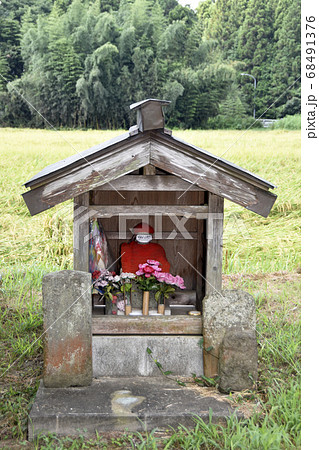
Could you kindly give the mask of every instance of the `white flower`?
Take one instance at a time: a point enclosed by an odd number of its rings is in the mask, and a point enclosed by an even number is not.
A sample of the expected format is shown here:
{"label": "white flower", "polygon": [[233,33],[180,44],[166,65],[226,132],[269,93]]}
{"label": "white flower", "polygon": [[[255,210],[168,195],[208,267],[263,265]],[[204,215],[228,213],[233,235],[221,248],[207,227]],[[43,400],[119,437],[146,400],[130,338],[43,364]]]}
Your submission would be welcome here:
{"label": "white flower", "polygon": [[114,276],[113,281],[114,282],[119,282],[121,278],[119,275],[115,275],[117,276]]}
{"label": "white flower", "polygon": [[120,276],[122,277],[120,278],[128,279],[132,279],[136,277],[137,276],[133,273],[126,272],[122,272]]}

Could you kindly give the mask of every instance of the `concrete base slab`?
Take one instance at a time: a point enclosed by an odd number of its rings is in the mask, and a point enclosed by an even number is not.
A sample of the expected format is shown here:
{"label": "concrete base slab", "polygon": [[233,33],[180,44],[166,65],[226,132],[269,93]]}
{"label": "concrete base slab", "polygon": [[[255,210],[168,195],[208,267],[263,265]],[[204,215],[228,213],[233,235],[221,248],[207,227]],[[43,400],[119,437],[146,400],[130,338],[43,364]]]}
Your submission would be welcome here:
{"label": "concrete base slab", "polygon": [[147,347],[152,350],[153,357],[159,360],[165,370],[171,370],[175,375],[182,376],[190,376],[194,373],[198,374],[203,372],[203,350],[199,347],[200,336],[93,336],[92,342],[93,362],[93,376],[97,378],[100,377],[112,377],[159,376],[158,368],[150,358],[147,352]]}
{"label": "concrete base slab", "polygon": [[29,416],[28,433],[29,440],[33,440],[39,433],[55,433],[60,436],[64,435],[75,436],[80,434],[91,435],[96,431],[100,433],[112,431],[139,431],[161,428],[176,427],[180,424],[190,427],[194,426],[193,417],[196,415],[208,421],[210,408],[212,412],[212,421],[217,422],[222,421],[234,411],[226,401],[218,398],[214,392],[210,396],[207,390],[204,396],[199,390],[189,387],[182,387],[175,382],[162,377],[135,377],[133,378],[104,378],[94,379],[91,386],[62,388],[45,388],[41,382],[37,395]]}

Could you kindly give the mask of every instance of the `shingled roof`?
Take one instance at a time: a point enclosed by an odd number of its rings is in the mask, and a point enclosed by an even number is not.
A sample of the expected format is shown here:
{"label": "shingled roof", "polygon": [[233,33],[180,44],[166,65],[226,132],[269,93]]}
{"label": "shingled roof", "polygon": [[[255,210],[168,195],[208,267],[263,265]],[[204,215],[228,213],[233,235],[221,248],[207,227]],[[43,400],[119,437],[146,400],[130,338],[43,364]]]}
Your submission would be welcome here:
{"label": "shingled roof", "polygon": [[[268,191],[276,186],[260,177],[226,160],[171,135],[169,131],[164,128],[164,120],[158,128],[159,121],[155,120],[153,129],[146,130],[141,126],[132,127],[129,132],[90,148],[82,152],[55,163],[45,168],[24,184],[30,190],[24,193],[23,197],[32,215],[48,209],[57,204],[73,198],[78,195],[98,187],[150,164],[201,188],[239,204],[250,210],[267,217],[277,196]],[[151,124],[152,114],[158,118],[162,113],[162,106],[169,102],[155,99],[150,99],[131,105],[133,109],[140,111],[140,122],[145,114],[149,117],[147,122]]]}

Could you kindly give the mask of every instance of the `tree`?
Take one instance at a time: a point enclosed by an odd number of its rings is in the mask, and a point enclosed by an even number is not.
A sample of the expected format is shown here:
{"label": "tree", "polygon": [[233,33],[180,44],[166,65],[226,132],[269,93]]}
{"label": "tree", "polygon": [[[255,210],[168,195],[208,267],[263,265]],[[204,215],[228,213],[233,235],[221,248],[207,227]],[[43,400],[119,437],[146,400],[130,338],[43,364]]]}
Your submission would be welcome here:
{"label": "tree", "polygon": [[[273,60],[272,94],[275,99],[279,98],[277,105],[278,114],[281,118],[286,115],[292,115],[300,112],[301,103],[300,80],[284,95],[281,95],[300,77],[301,69],[301,39],[301,30],[300,28],[301,20],[300,16],[301,12],[301,4],[300,0],[281,0],[276,8],[275,21],[275,40]],[[314,60],[313,55],[307,55],[309,58],[308,62],[310,63]]]}
{"label": "tree", "polygon": [[199,5],[199,17],[205,26],[205,30],[204,34],[206,38],[215,41],[216,49],[223,54],[224,58],[233,60],[237,58],[237,42],[239,29],[244,20],[247,4],[249,0],[218,0],[214,3],[207,1]]}
{"label": "tree", "polygon": [[[252,75],[257,79],[256,100],[256,115],[262,114],[271,104],[273,99],[270,91],[272,66],[273,42],[273,18],[274,12],[272,6],[272,2],[265,2],[262,0],[249,0],[246,11],[244,21],[238,32],[237,56],[244,64],[243,71]],[[248,86],[243,90],[250,97],[252,105],[254,92],[252,86],[251,80],[247,80],[245,76],[242,82],[243,86]],[[268,111],[268,118],[270,113]]]}
{"label": "tree", "polygon": [[85,71],[82,77],[77,82],[76,90],[81,102],[82,115],[87,125],[92,125],[98,128],[103,127],[112,128],[116,119],[116,106],[117,94],[116,87],[113,82],[117,74],[118,66],[118,50],[112,43],[106,43],[95,50],[92,55],[88,56],[85,63]]}
{"label": "tree", "polygon": [[21,55],[20,44],[20,27],[19,22],[15,20],[8,17],[0,17],[0,52],[3,58],[6,58],[7,62],[8,70],[6,73],[8,78],[11,80],[20,77],[23,71],[23,63]]}
{"label": "tree", "polygon": [[5,91],[6,89],[7,82],[9,81],[10,75],[10,70],[8,62],[6,57],[0,52],[0,91]]}

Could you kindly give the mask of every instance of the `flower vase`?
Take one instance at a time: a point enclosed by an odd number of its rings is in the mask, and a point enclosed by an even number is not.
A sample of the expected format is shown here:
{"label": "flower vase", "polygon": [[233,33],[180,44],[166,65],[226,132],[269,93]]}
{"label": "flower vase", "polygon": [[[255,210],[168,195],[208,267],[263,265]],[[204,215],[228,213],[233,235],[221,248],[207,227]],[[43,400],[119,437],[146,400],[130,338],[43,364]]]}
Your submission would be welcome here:
{"label": "flower vase", "polygon": [[158,314],[164,315],[165,313],[165,301],[164,296],[162,293],[159,299],[158,308]]}
{"label": "flower vase", "polygon": [[125,315],[129,315],[132,311],[132,294],[131,289],[129,293],[128,293],[124,291],[124,295],[125,311]]}
{"label": "flower vase", "polygon": [[145,315],[149,315],[149,302],[150,292],[148,291],[143,291],[143,299],[142,314]]}

